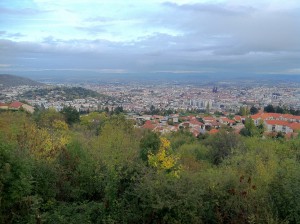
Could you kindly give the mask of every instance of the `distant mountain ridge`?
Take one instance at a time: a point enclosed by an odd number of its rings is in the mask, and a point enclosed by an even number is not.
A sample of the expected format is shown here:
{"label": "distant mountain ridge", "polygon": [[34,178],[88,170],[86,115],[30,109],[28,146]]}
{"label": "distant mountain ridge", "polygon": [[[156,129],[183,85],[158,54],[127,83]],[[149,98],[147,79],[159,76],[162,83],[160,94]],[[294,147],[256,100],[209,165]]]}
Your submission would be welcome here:
{"label": "distant mountain ridge", "polygon": [[18,76],[14,75],[6,74],[0,74],[0,87],[12,87],[24,85],[33,86],[40,86],[45,85],[41,83],[30,79],[28,78]]}

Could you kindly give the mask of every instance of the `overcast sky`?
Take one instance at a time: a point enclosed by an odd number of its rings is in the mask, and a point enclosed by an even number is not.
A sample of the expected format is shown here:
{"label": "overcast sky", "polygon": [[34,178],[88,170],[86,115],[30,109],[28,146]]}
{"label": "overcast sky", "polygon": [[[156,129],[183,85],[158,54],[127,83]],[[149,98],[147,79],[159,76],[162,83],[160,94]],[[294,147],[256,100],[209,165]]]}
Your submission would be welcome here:
{"label": "overcast sky", "polygon": [[21,74],[33,72],[43,75],[51,75],[58,71],[66,71],[84,75],[86,71],[102,74],[153,74],[158,73],[175,74],[204,74],[208,75],[247,74],[287,74],[300,75],[300,0],[221,0],[217,1],[199,0],[81,0],[0,0],[0,73]]}

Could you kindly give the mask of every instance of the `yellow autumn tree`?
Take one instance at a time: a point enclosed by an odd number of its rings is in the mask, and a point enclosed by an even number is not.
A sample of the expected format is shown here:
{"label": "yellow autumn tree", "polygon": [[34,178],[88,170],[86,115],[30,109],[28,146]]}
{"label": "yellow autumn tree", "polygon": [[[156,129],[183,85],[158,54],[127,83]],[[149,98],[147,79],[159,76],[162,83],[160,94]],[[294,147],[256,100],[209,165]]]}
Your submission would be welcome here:
{"label": "yellow autumn tree", "polygon": [[22,124],[22,126],[16,135],[18,146],[23,149],[27,148],[32,154],[38,158],[46,158],[50,160],[54,158],[59,152],[62,149],[70,142],[70,135],[68,131],[68,125],[64,121],[56,120],[51,124],[52,128],[43,128],[45,127],[40,128],[35,124],[31,122],[27,121]]}
{"label": "yellow autumn tree", "polygon": [[180,168],[181,168],[179,164],[178,163],[179,157],[173,154],[172,155],[171,149],[170,142],[167,138],[161,137],[160,140],[161,144],[157,154],[149,153],[148,156],[148,162],[150,166],[154,167],[158,170],[167,172],[170,175],[175,177],[179,177]]}

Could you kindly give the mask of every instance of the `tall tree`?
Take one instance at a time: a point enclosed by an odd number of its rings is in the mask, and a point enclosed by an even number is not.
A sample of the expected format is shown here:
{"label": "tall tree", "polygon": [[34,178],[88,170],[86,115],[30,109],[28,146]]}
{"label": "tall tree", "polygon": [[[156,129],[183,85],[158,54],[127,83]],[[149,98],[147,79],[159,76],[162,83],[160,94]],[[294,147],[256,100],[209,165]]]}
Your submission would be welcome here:
{"label": "tall tree", "polygon": [[258,113],[258,109],[256,107],[252,106],[250,109],[250,114],[252,114],[253,115]]}
{"label": "tall tree", "polygon": [[70,125],[71,125],[80,121],[80,114],[74,107],[68,106],[69,107],[65,107],[59,112],[64,115],[65,121]]}
{"label": "tall tree", "polygon": [[264,111],[268,113],[274,113],[275,111],[275,107],[274,109],[273,105],[270,104],[268,105],[265,107],[264,106]]}

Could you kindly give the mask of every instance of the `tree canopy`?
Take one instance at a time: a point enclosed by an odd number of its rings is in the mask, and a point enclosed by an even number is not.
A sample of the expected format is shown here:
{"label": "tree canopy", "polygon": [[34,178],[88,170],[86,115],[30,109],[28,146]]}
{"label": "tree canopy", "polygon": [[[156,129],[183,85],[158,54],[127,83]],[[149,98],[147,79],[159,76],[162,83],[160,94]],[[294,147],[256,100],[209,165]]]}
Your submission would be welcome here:
{"label": "tree canopy", "polygon": [[21,111],[12,111],[0,112],[0,223],[225,223],[300,223],[300,171],[299,167],[300,155],[300,137],[290,139],[261,137],[261,127],[255,127],[252,120],[246,120],[243,136],[225,129],[200,140],[184,130],[173,133],[162,134],[143,130],[134,126],[133,122],[122,115],[111,115],[95,112],[80,117],[80,122],[68,125],[64,113],[59,113],[52,110],[47,110],[37,114],[31,115]]}

